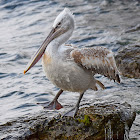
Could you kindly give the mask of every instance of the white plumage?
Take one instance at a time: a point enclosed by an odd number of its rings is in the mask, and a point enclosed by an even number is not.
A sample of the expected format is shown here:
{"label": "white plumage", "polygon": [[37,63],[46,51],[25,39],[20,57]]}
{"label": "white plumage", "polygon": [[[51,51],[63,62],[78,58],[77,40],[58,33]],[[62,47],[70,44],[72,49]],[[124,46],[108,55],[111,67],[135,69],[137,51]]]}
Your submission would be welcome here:
{"label": "white plumage", "polygon": [[48,79],[56,86],[60,88],[60,91],[59,91],[54,99],[49,105],[45,106],[45,108],[52,109],[58,109],[62,108],[62,106],[57,100],[61,93],[65,90],[75,92],[79,92],[80,96],[78,101],[74,109],[73,109],[64,115],[70,116],[74,116],[77,113],[79,106],[80,101],[85,91],[90,88],[94,90],[97,90],[97,83],[101,88],[105,88],[103,84],[99,81],[94,78],[94,74],[99,74],[103,75],[120,83],[119,73],[117,69],[114,57],[112,51],[108,50],[108,49],[103,47],[85,48],[80,49],[80,48],[73,47],[70,45],[64,45],[65,42],[69,39],[73,32],[74,28],[74,17],[72,13],[71,13],[69,9],[65,8],[57,17],[55,21],[54,22],[52,30],[37,52],[36,52],[31,61],[28,65],[28,68],[23,72],[25,73],[32,67],[36,64],[43,54],[43,56],[42,63],[44,71]]}

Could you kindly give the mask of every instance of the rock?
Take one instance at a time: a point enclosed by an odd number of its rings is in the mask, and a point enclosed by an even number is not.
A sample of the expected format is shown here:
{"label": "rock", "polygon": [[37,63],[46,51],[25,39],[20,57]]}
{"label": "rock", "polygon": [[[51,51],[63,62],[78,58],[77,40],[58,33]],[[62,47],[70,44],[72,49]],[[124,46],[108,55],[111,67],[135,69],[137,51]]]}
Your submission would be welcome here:
{"label": "rock", "polygon": [[[0,126],[0,129],[1,133],[9,134],[5,139],[8,140],[20,139],[21,140],[25,139],[28,140],[66,140],[64,139],[71,140],[110,140],[108,139],[118,140],[116,139],[122,140],[129,137],[129,131],[135,118],[136,114],[129,104],[127,103],[122,104],[116,103],[106,102],[104,103],[94,104],[94,106],[86,107],[79,110],[77,115],[75,118],[71,117],[61,117],[61,115],[56,116],[58,117],[50,118],[46,116],[48,116],[48,112],[43,112],[38,115],[34,115],[34,117],[30,118],[26,118],[28,117],[17,119],[17,120],[10,123],[10,122],[2,126]],[[11,131],[18,132],[15,134],[10,134]]]}
{"label": "rock", "polygon": [[117,65],[122,75],[130,78],[140,78],[140,45],[137,45],[133,46],[129,46],[119,51],[115,58],[116,60]]}

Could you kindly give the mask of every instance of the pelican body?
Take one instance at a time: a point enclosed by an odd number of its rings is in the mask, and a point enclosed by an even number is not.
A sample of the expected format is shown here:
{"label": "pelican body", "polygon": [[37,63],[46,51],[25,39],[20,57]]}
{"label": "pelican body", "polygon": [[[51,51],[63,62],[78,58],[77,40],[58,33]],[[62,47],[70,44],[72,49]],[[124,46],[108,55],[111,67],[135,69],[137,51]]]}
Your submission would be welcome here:
{"label": "pelican body", "polygon": [[93,77],[92,72],[85,69],[83,69],[76,64],[73,59],[66,58],[69,56],[65,56],[65,50],[62,49],[66,46],[61,46],[59,49],[54,47],[57,52],[56,54],[51,54],[51,50],[52,49],[48,48],[53,46],[49,45],[50,46],[46,49],[47,53],[43,56],[43,68],[46,75],[49,80],[53,82],[52,83],[58,87],[63,90],[75,92],[83,92],[90,88],[94,87],[95,83],[95,79]]}
{"label": "pelican body", "polygon": [[74,28],[74,17],[72,13],[71,13],[69,9],[65,8],[57,17],[54,22],[52,29],[48,36],[41,46],[32,58],[30,62],[28,63],[27,68],[24,72],[25,73],[37,63],[42,56],[43,56],[42,63],[43,69],[47,77],[56,87],[60,88],[59,92],[56,95],[53,101],[49,104],[45,106],[45,108],[52,109],[58,109],[62,108],[62,106],[57,100],[63,91],[79,92],[80,94],[78,101],[75,107],[71,110],[64,115],[66,116],[75,116],[78,110],[80,102],[85,91],[90,88],[94,90],[98,90],[97,87],[97,83],[101,88],[105,88],[103,84],[99,81],[94,78],[94,75],[98,73],[120,83],[119,73],[114,59],[112,51],[108,50],[108,49],[103,47],[85,48],[80,48],[74,47],[71,45],[64,45],[64,44],[71,36],[73,32]]}

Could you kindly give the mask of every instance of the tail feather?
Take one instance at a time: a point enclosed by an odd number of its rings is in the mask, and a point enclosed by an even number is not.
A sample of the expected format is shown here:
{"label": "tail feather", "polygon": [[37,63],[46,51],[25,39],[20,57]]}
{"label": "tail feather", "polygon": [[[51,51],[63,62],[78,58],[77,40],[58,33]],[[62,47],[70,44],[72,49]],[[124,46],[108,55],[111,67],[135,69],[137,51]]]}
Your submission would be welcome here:
{"label": "tail feather", "polygon": [[105,89],[105,86],[98,80],[96,80],[96,83],[103,89]]}
{"label": "tail feather", "polygon": [[116,74],[115,80],[119,83],[120,83],[120,78],[118,74]]}

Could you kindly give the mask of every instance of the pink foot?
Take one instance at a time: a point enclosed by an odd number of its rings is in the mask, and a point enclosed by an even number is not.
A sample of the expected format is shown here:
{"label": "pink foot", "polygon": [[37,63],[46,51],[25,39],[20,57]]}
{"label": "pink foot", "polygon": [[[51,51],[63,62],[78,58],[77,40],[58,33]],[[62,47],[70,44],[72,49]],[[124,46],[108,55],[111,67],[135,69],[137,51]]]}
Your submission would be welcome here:
{"label": "pink foot", "polygon": [[56,100],[56,101],[53,100],[52,102],[48,104],[48,102],[46,103],[38,103],[38,104],[43,106],[45,108],[43,109],[56,110],[54,109],[58,110],[64,107]]}

